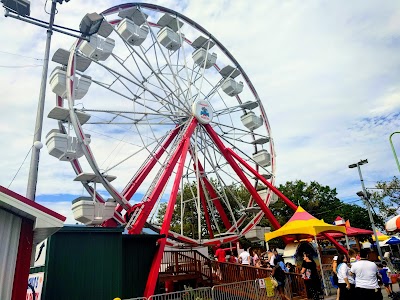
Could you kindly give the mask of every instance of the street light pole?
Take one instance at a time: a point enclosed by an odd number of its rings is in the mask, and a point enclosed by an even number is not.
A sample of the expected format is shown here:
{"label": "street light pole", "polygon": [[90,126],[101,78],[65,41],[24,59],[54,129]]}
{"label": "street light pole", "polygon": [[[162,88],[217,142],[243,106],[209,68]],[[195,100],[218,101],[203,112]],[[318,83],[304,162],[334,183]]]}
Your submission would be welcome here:
{"label": "street light pole", "polygon": [[38,174],[40,151],[42,145],[41,142],[43,119],[46,90],[48,70],[50,49],[52,33],[52,28],[53,28],[56,9],[57,0],[52,0],[52,2],[49,25],[47,31],[47,35],[42,73],[41,83],[39,97],[36,119],[34,134],[32,151],[30,165],[27,188],[26,197],[31,200],[35,201]]}
{"label": "street light pole", "polygon": [[379,244],[376,227],[375,224],[371,210],[371,205],[369,200],[369,196],[365,187],[364,181],[362,175],[360,166],[369,162],[366,158],[365,160],[359,160],[361,161],[355,164],[349,165],[349,168],[352,168],[357,167],[363,192],[364,200],[366,203],[367,209],[373,232],[374,232],[375,240],[377,247],[378,253],[381,261],[383,258],[382,252]]}
{"label": "street light pole", "polygon": [[398,158],[392,141],[392,136],[397,133],[400,133],[400,131],[395,131],[397,132],[393,132],[389,137],[389,140],[391,145],[392,151],[394,155],[397,166],[400,172],[400,166]]}

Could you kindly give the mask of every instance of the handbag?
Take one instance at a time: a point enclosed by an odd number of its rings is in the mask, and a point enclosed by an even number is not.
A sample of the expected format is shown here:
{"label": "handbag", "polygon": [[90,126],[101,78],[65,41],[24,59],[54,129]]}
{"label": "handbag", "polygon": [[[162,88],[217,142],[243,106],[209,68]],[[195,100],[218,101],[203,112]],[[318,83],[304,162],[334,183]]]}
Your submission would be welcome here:
{"label": "handbag", "polygon": [[278,287],[278,282],[274,277],[270,276],[271,282],[273,287],[276,288]]}

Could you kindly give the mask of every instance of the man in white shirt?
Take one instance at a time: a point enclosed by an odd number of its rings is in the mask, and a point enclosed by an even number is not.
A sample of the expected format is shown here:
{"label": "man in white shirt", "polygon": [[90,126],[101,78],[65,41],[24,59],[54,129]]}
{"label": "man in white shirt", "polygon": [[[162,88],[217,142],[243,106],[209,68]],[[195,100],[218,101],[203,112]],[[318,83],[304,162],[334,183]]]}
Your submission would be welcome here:
{"label": "man in white shirt", "polygon": [[250,265],[250,255],[248,251],[247,252],[247,248],[244,248],[244,250],[239,256],[239,263],[241,263],[243,265]]}
{"label": "man in white shirt", "polygon": [[361,260],[355,263],[351,267],[351,273],[356,275],[356,295],[357,299],[380,300],[383,298],[382,295],[381,290],[378,284],[377,277],[378,269],[376,264],[372,262],[367,260],[368,254],[367,249],[360,249],[360,256]]}

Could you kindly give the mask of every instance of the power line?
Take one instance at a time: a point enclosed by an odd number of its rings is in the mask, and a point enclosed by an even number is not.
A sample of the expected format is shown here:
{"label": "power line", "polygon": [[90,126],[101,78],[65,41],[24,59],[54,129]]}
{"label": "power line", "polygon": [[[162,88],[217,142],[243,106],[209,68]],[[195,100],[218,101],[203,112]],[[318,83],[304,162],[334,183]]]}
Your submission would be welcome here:
{"label": "power line", "polygon": [[37,58],[32,57],[19,54],[9,52],[3,51],[0,50],[0,53],[8,54],[10,55],[22,57],[36,60],[41,61],[43,61],[43,59]]}
{"label": "power line", "polygon": [[23,68],[36,67],[40,67],[43,65],[31,65],[15,66],[8,66],[0,65],[0,68]]}

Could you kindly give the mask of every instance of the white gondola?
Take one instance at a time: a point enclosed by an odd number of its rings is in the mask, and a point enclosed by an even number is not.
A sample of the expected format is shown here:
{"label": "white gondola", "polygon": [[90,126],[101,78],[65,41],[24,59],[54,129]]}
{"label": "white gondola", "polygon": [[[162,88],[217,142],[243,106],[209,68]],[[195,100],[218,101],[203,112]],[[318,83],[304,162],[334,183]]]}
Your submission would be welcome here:
{"label": "white gondola", "polygon": [[109,38],[105,38],[105,39],[97,35],[92,35],[89,42],[85,41],[79,46],[79,50],[86,56],[94,60],[99,61],[103,61],[105,60],[109,57],[113,50],[115,45],[115,41],[113,39]]}
{"label": "white gondola", "polygon": [[88,197],[80,197],[72,201],[72,210],[75,220],[76,220],[86,225],[99,225],[113,216],[115,208],[117,204],[113,199],[110,199],[104,203],[94,202],[92,198]]}
{"label": "white gondola", "polygon": [[263,123],[263,119],[260,117],[256,116],[254,112],[250,111],[245,114],[241,116],[241,120],[244,126],[250,130],[254,130],[260,127]]}
{"label": "white gondola", "polygon": [[[58,66],[53,71],[50,76],[49,82],[53,92],[62,98],[66,98],[67,93],[66,76],[66,72],[63,68]],[[80,77],[76,76],[75,99],[82,99],[87,93],[89,89],[92,82],[91,77],[83,75]]]}
{"label": "white gondola", "polygon": [[267,150],[263,149],[254,154],[253,155],[253,160],[259,165],[263,167],[267,167],[271,165],[271,156],[268,152]]}
{"label": "white gondola", "polygon": [[[72,137],[60,132],[58,129],[52,129],[46,136],[46,144],[48,151],[50,155],[55,157],[62,161],[69,161],[83,156],[83,151],[81,145],[76,137]],[[86,134],[85,143],[90,144],[90,136]]]}
{"label": "white gondola", "polygon": [[183,37],[181,38],[179,34],[168,27],[163,27],[157,34],[157,39],[159,43],[169,50],[174,51],[175,51],[181,47]]}
{"label": "white gondola", "polygon": [[[59,121],[68,122],[70,121],[70,114],[69,109],[64,107],[57,106],[50,110],[50,111],[48,115],[48,118],[54,119]],[[77,117],[80,124],[82,125],[86,123],[90,119],[91,115],[81,111],[75,110],[75,113]]]}
{"label": "white gondola", "polygon": [[217,55],[216,53],[209,53],[206,49],[202,48],[200,48],[198,49],[192,53],[192,57],[195,63],[201,67],[203,67],[205,63],[205,70],[211,67],[216,63]]}
{"label": "white gondola", "polygon": [[135,46],[139,46],[143,43],[147,36],[149,32],[149,28],[145,25],[144,24],[140,26],[136,24],[131,20],[124,18],[118,25],[116,30],[128,43],[133,45]]}
{"label": "white gondola", "polygon": [[92,82],[91,76],[83,75],[81,76],[80,77],[77,86],[75,89],[75,94],[74,98],[77,99],[82,99],[87,93],[89,89]]}
{"label": "white gondola", "polygon": [[240,81],[240,82],[235,81],[234,79],[229,77],[223,83],[221,87],[224,92],[228,95],[231,96],[235,96],[237,95],[243,91],[243,82]]}

